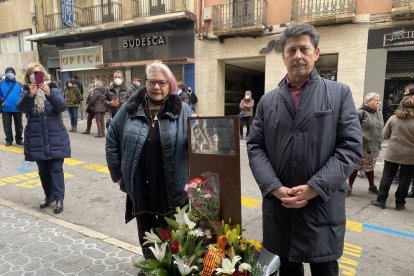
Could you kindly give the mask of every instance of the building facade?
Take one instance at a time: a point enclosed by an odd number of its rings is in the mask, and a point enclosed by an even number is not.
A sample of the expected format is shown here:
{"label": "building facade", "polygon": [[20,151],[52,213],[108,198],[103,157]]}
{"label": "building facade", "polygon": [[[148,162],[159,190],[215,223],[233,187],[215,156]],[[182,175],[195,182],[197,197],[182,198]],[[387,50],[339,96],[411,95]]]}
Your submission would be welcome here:
{"label": "building facade", "polygon": [[10,66],[14,67],[16,71],[16,80],[23,81],[23,70],[28,64],[37,60],[38,58],[37,49],[35,44],[26,40],[26,37],[34,33],[35,33],[35,20],[31,13],[31,0],[7,0],[5,1],[0,1],[0,15],[1,19],[0,30],[0,74],[3,74],[5,69]]}
{"label": "building facade", "polygon": [[399,102],[401,92],[406,84],[413,80],[414,48],[413,35],[414,0],[239,0],[225,1],[205,0],[204,5],[200,11],[195,42],[195,63],[197,90],[199,99],[198,113],[212,115],[235,115],[239,113],[238,105],[246,90],[251,90],[256,101],[265,93],[276,87],[286,73],[278,42],[280,34],[287,25],[299,22],[306,22],[315,26],[320,34],[321,55],[316,65],[319,74],[323,77],[342,82],[350,86],[356,105],[361,105],[365,94],[375,91],[383,96],[383,111],[389,110],[389,106]]}
{"label": "building facade", "polygon": [[134,76],[145,80],[145,65],[159,59],[169,65],[178,80],[194,86],[194,23],[195,19],[193,2],[189,0],[161,0],[157,1],[129,0],[33,0],[37,19],[37,33],[27,38],[38,44],[41,63],[47,67],[55,80],[64,84],[67,78],[77,75],[85,85],[91,84],[95,78],[103,81],[104,85],[109,85],[113,74],[115,70],[121,70],[124,74],[128,86]]}

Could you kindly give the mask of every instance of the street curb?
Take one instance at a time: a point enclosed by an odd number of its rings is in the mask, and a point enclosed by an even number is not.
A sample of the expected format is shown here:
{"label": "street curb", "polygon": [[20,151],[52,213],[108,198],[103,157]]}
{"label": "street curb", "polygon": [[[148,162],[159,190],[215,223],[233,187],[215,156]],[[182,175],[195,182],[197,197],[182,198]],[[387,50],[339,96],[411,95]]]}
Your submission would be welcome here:
{"label": "street curb", "polygon": [[84,235],[101,241],[115,246],[138,255],[143,256],[142,249],[140,246],[133,245],[119,240],[111,237],[107,235],[85,227],[81,226],[68,222],[47,214],[40,213],[31,209],[29,209],[20,205],[2,198],[0,198],[0,205],[7,207],[12,209],[26,214],[52,223],[71,230],[75,231]]}

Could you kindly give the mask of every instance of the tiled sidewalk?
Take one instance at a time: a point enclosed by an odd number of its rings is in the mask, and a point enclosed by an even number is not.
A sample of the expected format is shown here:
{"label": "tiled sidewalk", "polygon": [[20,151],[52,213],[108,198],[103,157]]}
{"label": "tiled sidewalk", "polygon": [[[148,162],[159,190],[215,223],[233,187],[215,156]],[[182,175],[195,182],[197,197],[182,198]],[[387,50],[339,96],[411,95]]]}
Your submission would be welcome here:
{"label": "tiled sidewalk", "polygon": [[0,205],[0,275],[43,275],[47,276],[60,275],[137,275],[139,270],[132,265],[142,257],[131,252],[120,248],[95,238],[90,237],[59,225],[13,209]]}

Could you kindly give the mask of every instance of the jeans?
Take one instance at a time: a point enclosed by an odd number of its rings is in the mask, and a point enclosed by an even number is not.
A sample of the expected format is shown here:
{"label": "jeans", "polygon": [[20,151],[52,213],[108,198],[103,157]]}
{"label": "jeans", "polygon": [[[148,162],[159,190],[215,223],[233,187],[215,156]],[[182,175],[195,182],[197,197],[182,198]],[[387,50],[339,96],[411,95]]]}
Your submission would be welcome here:
{"label": "jeans", "polygon": [[23,131],[22,118],[22,113],[20,112],[3,112],[2,115],[3,127],[6,138],[5,137],[6,142],[13,142],[12,120],[13,117],[15,128],[15,141],[18,142],[22,142],[23,140],[22,135]]}
{"label": "jeans", "polygon": [[64,199],[64,195],[65,189],[64,182],[63,165],[64,159],[52,159],[50,160],[36,161],[38,168],[40,178],[45,195],[49,197],[53,195],[56,201]]}
{"label": "jeans", "polygon": [[68,111],[70,117],[71,125],[72,128],[76,128],[77,127],[78,117],[78,106],[74,107],[67,107]]}
{"label": "jeans", "polygon": [[[335,260],[330,262],[320,263],[310,263],[310,267],[312,276],[334,276],[339,274],[338,262]],[[290,262],[285,258],[281,258],[281,265],[279,271],[279,276],[304,276],[304,270],[303,263],[299,262]]]}
{"label": "jeans", "polygon": [[398,185],[397,189],[395,193],[395,199],[396,205],[400,205],[404,206],[406,202],[405,199],[407,196],[411,180],[414,175],[414,165],[408,165],[402,164],[386,161],[384,161],[384,167],[379,189],[379,194],[377,198],[377,202],[385,203],[388,197],[389,193],[390,187],[399,167],[400,167],[400,181]]}

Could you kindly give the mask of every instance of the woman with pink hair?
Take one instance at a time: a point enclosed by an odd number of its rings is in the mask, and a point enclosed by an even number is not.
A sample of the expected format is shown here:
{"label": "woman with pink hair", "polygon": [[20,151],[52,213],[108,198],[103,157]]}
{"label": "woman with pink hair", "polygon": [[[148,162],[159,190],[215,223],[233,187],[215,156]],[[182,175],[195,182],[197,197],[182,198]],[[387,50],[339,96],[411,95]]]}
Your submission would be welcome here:
{"label": "woman with pink hair", "polygon": [[120,188],[127,194],[126,211],[125,217],[127,223],[136,216],[139,240],[146,258],[151,257],[152,253],[144,244],[145,232],[150,232],[151,228],[163,227],[165,222],[163,217],[173,214],[176,207],[185,205],[188,199],[183,189],[188,180],[187,135],[187,127],[186,118],[192,115],[192,110],[189,105],[183,103],[176,93],[177,82],[167,65],[157,62],[147,65],[146,72],[146,87],[133,94],[117,113],[109,128],[106,143],[106,157],[109,170],[113,181],[119,184]]}

